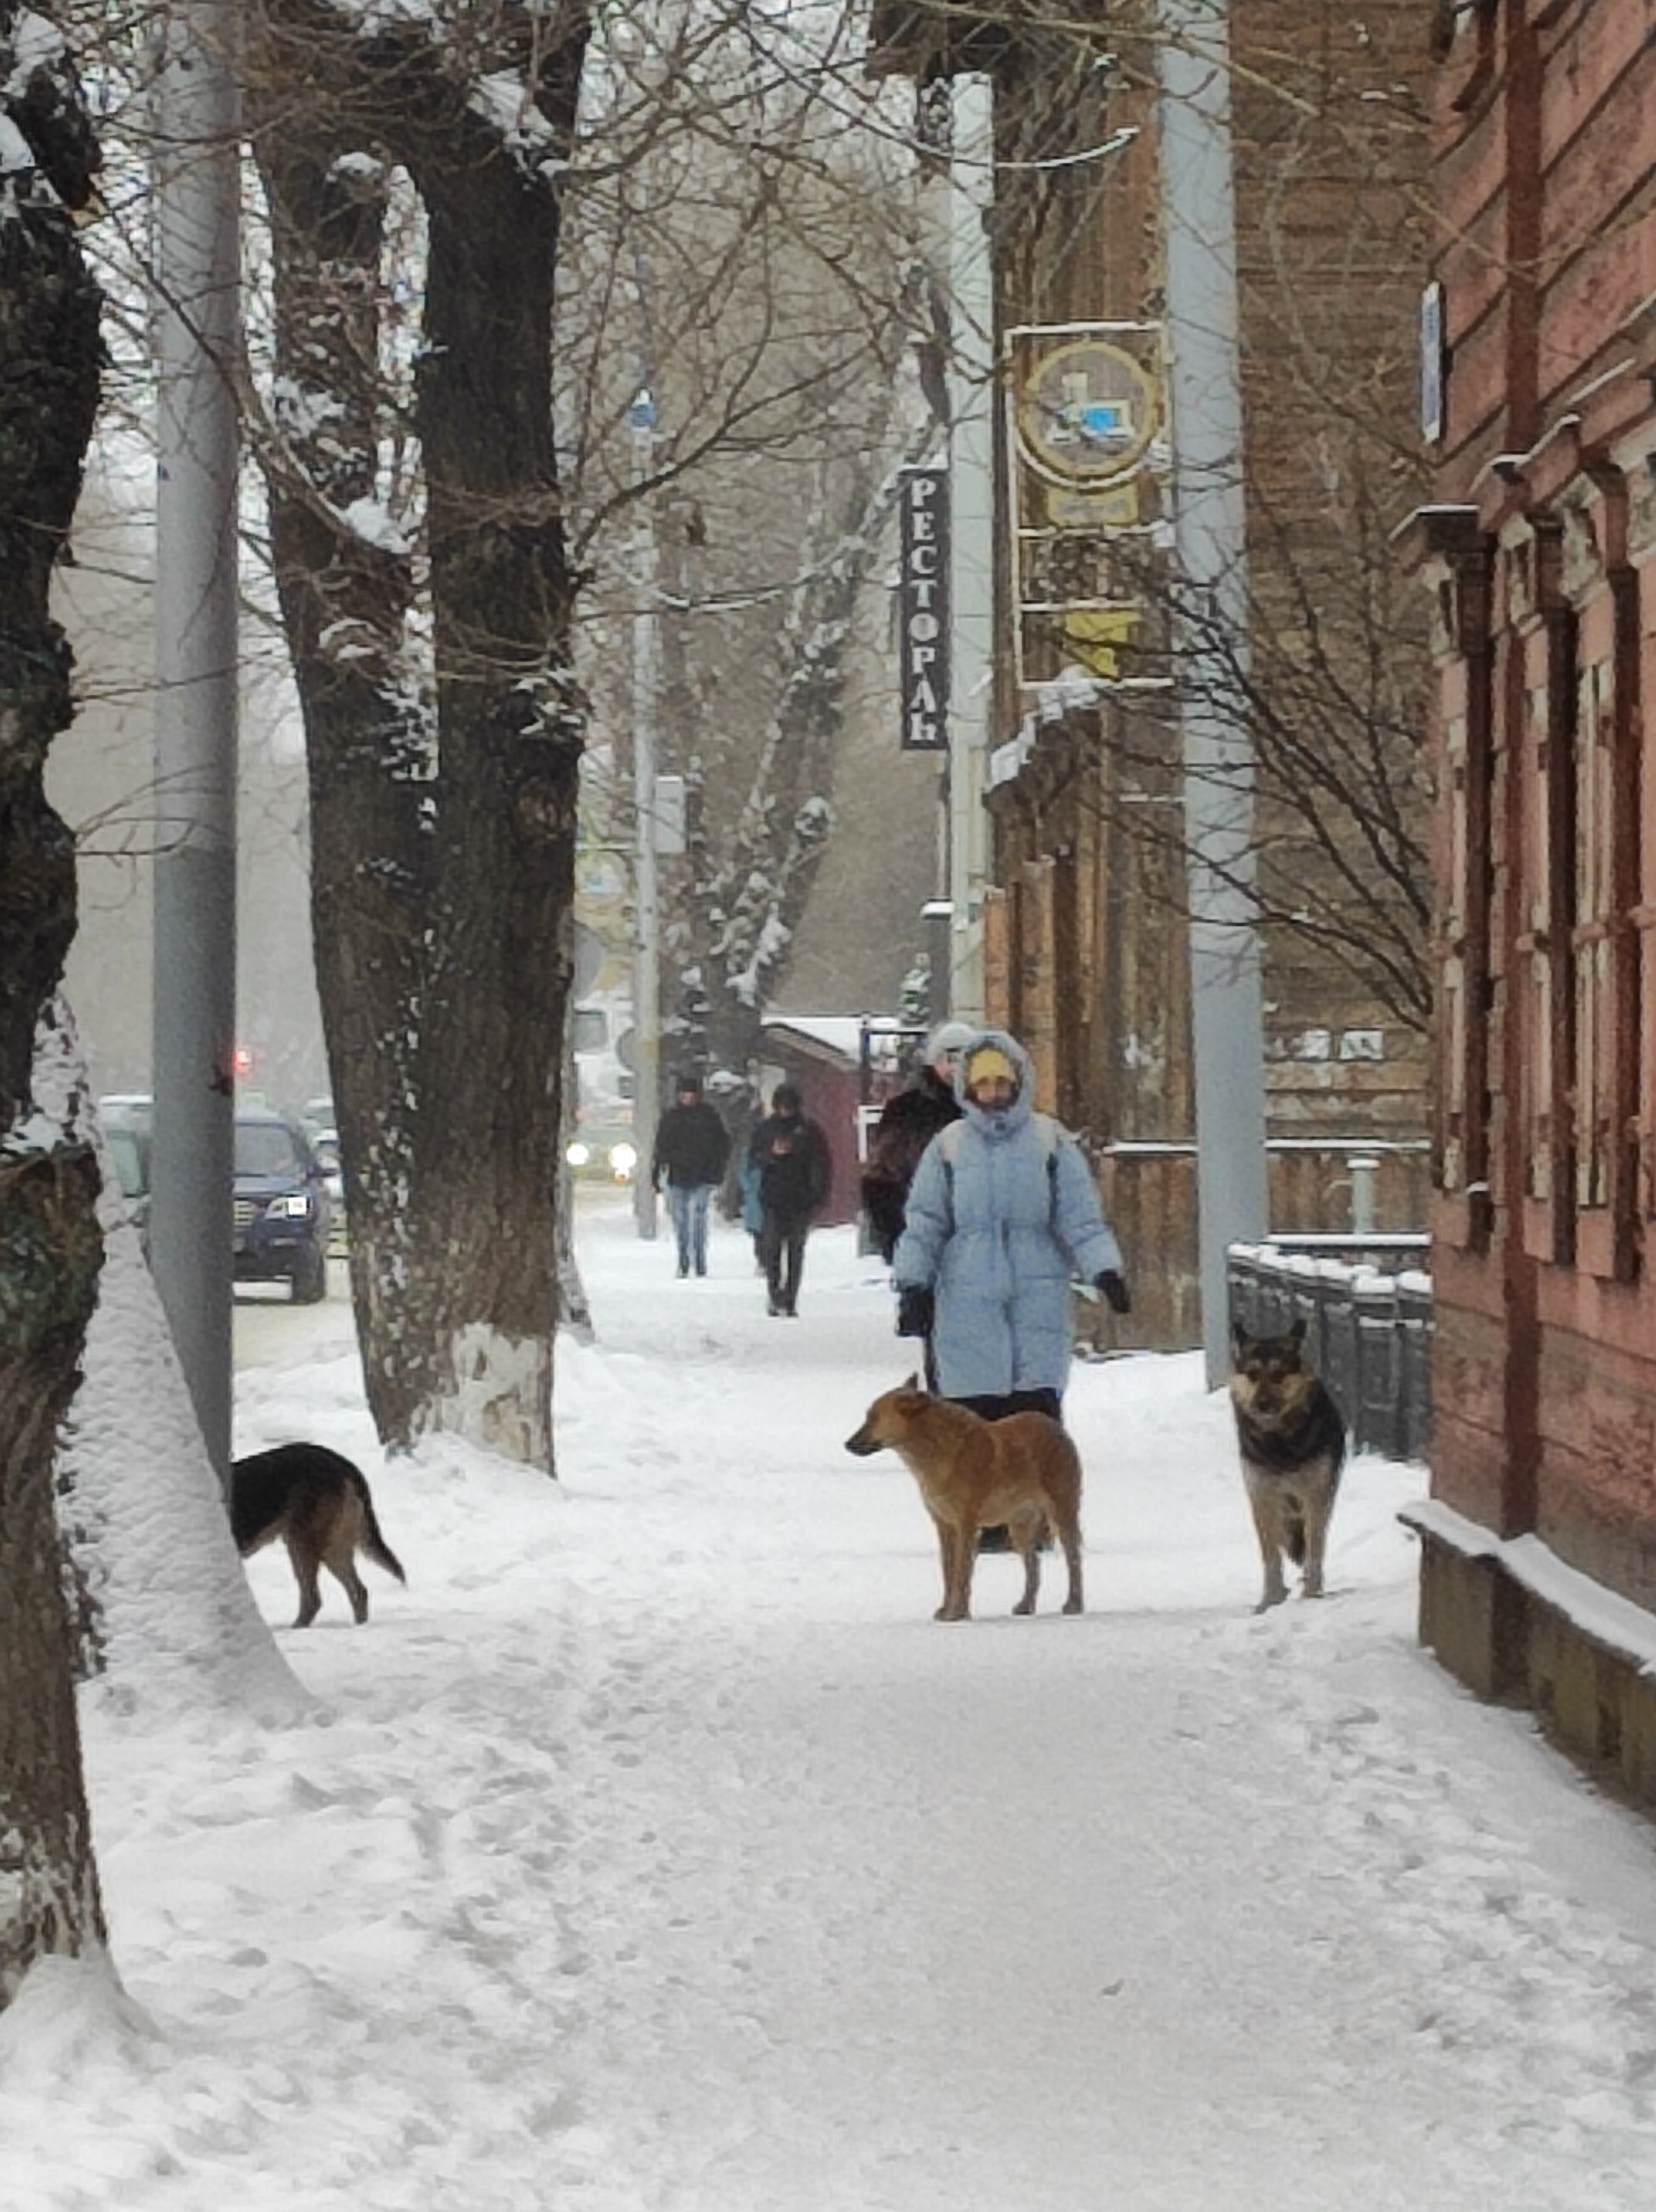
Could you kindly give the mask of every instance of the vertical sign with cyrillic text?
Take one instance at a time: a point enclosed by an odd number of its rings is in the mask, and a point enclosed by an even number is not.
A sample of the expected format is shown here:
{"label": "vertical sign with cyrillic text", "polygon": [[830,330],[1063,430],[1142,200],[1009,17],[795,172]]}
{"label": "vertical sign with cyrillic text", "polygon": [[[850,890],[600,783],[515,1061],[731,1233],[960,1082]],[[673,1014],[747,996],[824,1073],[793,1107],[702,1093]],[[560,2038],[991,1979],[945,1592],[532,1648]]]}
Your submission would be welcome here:
{"label": "vertical sign with cyrillic text", "polygon": [[915,467],[901,471],[900,616],[903,750],[947,751],[950,649],[949,599],[950,489],[947,469]]}

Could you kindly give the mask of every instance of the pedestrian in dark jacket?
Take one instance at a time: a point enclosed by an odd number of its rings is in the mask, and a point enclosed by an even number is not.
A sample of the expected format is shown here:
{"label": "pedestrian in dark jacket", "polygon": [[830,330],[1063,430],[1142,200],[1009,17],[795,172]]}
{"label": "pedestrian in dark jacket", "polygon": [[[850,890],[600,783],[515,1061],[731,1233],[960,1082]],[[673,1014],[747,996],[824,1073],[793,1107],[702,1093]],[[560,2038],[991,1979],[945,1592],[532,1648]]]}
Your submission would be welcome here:
{"label": "pedestrian in dark jacket", "polygon": [[812,1217],[827,1199],[831,1184],[831,1162],[827,1139],[817,1124],[804,1116],[799,1092],[792,1084],[781,1083],[773,1093],[771,1114],[761,1122],[751,1140],[750,1161],[758,1172],[762,1207],[760,1253],[766,1271],[769,1313],[775,1315],[795,1315],[806,1243]]}
{"label": "pedestrian in dark jacket", "polygon": [[[887,1102],[871,1137],[861,1184],[864,1213],[874,1244],[889,1265],[904,1228],[908,1193],[920,1159],[935,1134],[962,1116],[954,1086],[960,1051],[976,1032],[964,1021],[948,1020],[935,1028],[927,1040],[925,1062],[917,1082]],[[939,1383],[930,1331],[924,1338],[923,1359],[926,1388],[935,1394]]]}
{"label": "pedestrian in dark jacket", "polygon": [[952,1019],[935,1028],[927,1040],[925,1063],[915,1083],[887,1101],[871,1135],[861,1181],[863,1210],[874,1246],[889,1265],[905,1225],[905,1207],[913,1177],[926,1146],[941,1128],[960,1117],[962,1110],[955,1094],[954,1081],[959,1050],[975,1034],[969,1024]]}
{"label": "pedestrian in dark jacket", "polygon": [[662,1116],[657,1128],[651,1167],[652,1186],[660,1192],[665,1176],[669,1210],[676,1238],[679,1277],[687,1276],[693,1265],[698,1277],[707,1272],[707,1216],[711,1194],[723,1179],[730,1150],[729,1136],[717,1111],[704,1100],[700,1077],[687,1072],[677,1079],[674,1104]]}

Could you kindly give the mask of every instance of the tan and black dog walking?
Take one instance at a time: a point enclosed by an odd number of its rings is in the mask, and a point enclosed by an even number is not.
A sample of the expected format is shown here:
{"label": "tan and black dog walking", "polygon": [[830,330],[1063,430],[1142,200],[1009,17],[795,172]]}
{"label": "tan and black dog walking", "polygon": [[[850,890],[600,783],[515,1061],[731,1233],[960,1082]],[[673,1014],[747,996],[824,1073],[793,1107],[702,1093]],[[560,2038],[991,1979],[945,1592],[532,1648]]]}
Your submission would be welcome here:
{"label": "tan and black dog walking", "polygon": [[1302,1595],[1314,1598],[1323,1595],[1327,1536],[1346,1451],[1346,1424],[1334,1399],[1303,1357],[1306,1323],[1302,1318],[1283,1333],[1255,1338],[1239,1324],[1233,1330],[1233,1368],[1229,1387],[1235,1417],[1245,1482],[1263,1561],[1264,1582],[1258,1612],[1283,1602],[1287,1595],[1284,1560],[1302,1569]]}
{"label": "tan and black dog walking", "polygon": [[367,1478],[348,1457],[320,1444],[297,1441],[235,1460],[232,1469],[231,1518],[234,1538],[243,1558],[279,1538],[285,1544],[299,1586],[300,1604],[296,1627],[310,1626],[321,1607],[319,1570],[324,1565],[346,1590],[357,1624],[367,1620],[369,1595],[354,1564],[357,1551],[405,1583],[407,1576],[380,1531]]}

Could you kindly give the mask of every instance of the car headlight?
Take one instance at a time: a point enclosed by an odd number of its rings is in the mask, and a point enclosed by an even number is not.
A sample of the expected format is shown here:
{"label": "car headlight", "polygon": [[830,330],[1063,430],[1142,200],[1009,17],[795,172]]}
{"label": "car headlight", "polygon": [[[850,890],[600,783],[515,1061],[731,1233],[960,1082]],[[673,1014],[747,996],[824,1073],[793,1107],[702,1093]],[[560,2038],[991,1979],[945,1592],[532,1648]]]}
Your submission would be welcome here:
{"label": "car headlight", "polygon": [[267,1217],[306,1219],[311,1213],[314,1202],[308,1194],[296,1193],[279,1196],[272,1200],[267,1209]]}
{"label": "car headlight", "polygon": [[609,1162],[612,1172],[621,1177],[630,1176],[637,1165],[638,1155],[635,1147],[624,1140],[612,1147],[609,1153]]}
{"label": "car headlight", "polygon": [[584,1142],[574,1140],[568,1144],[565,1154],[566,1162],[572,1168],[580,1169],[588,1164],[591,1156],[589,1148]]}

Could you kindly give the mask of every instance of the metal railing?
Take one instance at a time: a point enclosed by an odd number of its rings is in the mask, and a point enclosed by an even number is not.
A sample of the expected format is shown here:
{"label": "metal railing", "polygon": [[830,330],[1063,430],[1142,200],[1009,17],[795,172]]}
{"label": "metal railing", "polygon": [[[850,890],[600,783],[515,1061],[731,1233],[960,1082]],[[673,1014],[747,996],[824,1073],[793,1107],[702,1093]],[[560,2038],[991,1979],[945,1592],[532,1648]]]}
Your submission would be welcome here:
{"label": "metal railing", "polygon": [[1396,1459],[1424,1460],[1429,1439],[1433,1288],[1425,1267],[1428,1240],[1423,1236],[1272,1240],[1264,1246],[1233,1246],[1226,1263],[1230,1321],[1255,1335],[1277,1334],[1303,1319],[1308,1355],[1345,1415],[1354,1446]]}

